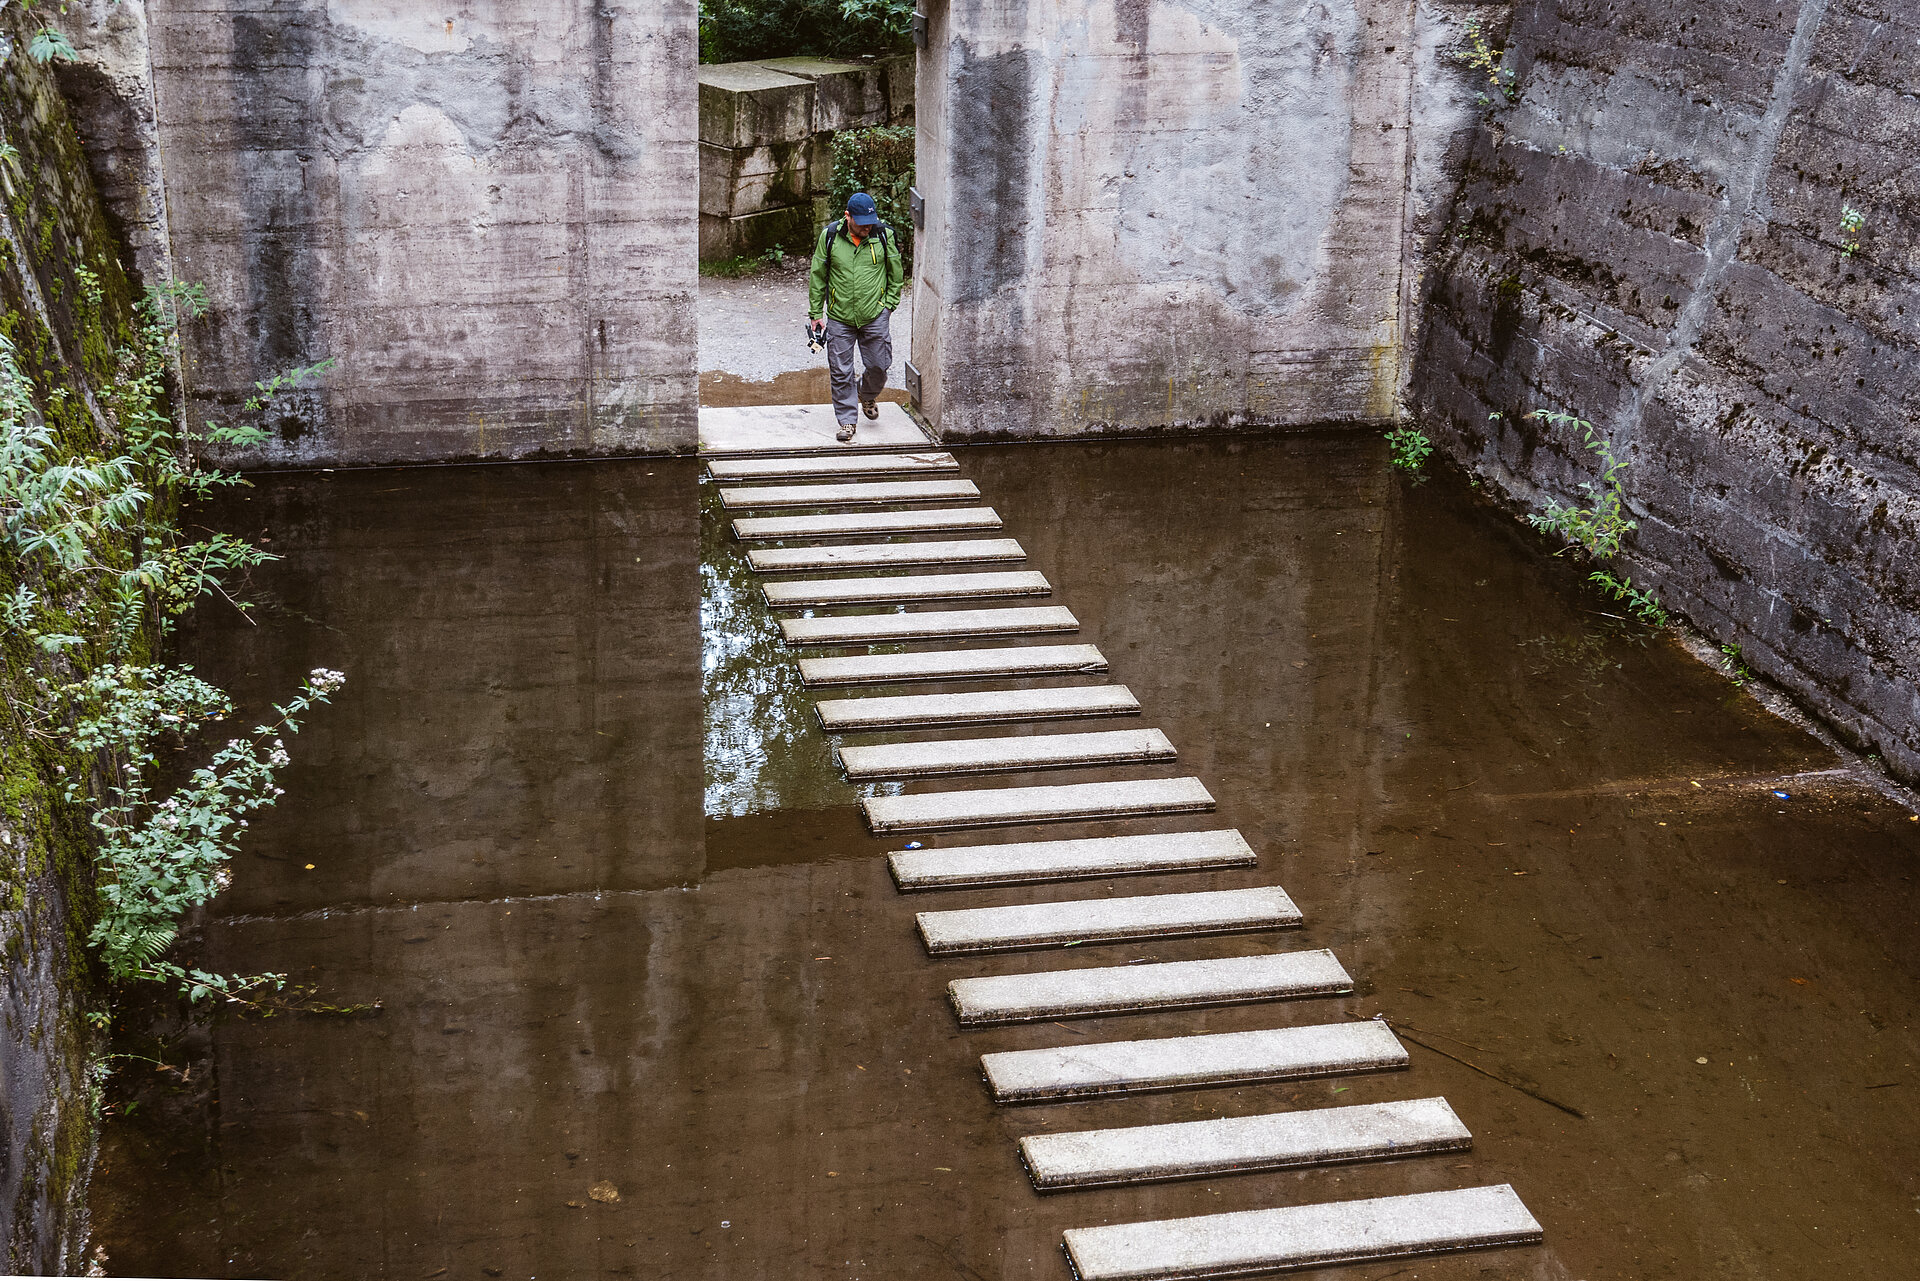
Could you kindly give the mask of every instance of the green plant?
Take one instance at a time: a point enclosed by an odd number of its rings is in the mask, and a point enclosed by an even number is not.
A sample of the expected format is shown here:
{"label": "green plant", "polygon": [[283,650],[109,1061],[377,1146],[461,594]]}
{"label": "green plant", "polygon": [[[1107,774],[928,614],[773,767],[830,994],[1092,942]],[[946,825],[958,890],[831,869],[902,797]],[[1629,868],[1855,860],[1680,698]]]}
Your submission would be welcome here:
{"label": "green plant", "polygon": [[910,265],[914,246],[914,228],[909,197],[915,175],[915,132],[913,126],[878,126],[861,129],[844,130],[834,134],[832,146],[833,165],[830,198],[833,211],[842,211],[853,194],[863,190],[874,199],[879,215],[896,243],[904,261]]}
{"label": "green plant", "polygon": [[1503,103],[1512,102],[1517,96],[1515,73],[1503,65],[1505,51],[1492,46],[1491,40],[1477,17],[1470,17],[1465,23],[1460,44],[1455,47],[1453,54],[1458,61],[1485,78],[1490,94],[1484,90],[1476,96],[1480,106],[1492,106],[1496,98]]}
{"label": "green plant", "polygon": [[1580,508],[1550,498],[1545,514],[1533,514],[1527,519],[1536,528],[1566,540],[1562,552],[1572,550],[1594,560],[1608,560],[1618,554],[1625,535],[1638,526],[1628,514],[1619,475],[1628,464],[1617,458],[1609,441],[1599,435],[1591,422],[1573,415],[1537,409],[1525,417],[1558,426],[1572,426],[1580,428],[1585,448],[1597,456],[1601,464],[1600,483],[1584,482],[1579,486],[1592,505]]}
{"label": "green plant", "polygon": [[43,64],[52,61],[70,62],[76,59],[76,52],[64,34],[53,28],[43,26],[34,32],[29,41],[27,54],[36,62]]}
{"label": "green plant", "polygon": [[1741,647],[1736,644],[1724,644],[1719,647],[1723,657],[1725,669],[1729,677],[1736,686],[1742,686],[1755,675],[1745,663]]}
{"label": "green plant", "polygon": [[77,264],[71,269],[78,284],[82,295],[95,309],[104,304],[104,292],[99,274],[82,264]]}
{"label": "green plant", "polygon": [[1589,574],[1589,581],[1603,590],[1615,601],[1625,603],[1635,618],[1650,627],[1658,629],[1666,627],[1670,621],[1667,613],[1656,597],[1649,591],[1635,587],[1630,577],[1624,575],[1617,577],[1604,569]]}
{"label": "green plant", "polygon": [[[104,786],[91,819],[101,839],[98,857],[100,913],[90,938],[114,978],[174,981],[195,1001],[217,993],[231,1001],[262,988],[282,989],[286,976],[270,974],[237,979],[185,968],[159,958],[176,937],[180,916],[225,888],[231,881],[230,861],[249,822],[243,815],[273,803],[284,791],[275,784],[275,772],[289,763],[283,736],[298,731],[297,718],[345,683],[342,673],[316,668],[294,700],[275,709],[279,719],[229,741],[165,799],[155,798],[152,781],[158,763],[157,746],[168,731],[185,735],[197,725],[233,714],[228,696],[183,668],[109,666],[94,670],[84,684],[89,710],[75,725],[69,741],[77,750],[127,753],[118,782]],[[70,800],[85,799],[78,779],[67,785]]]}
{"label": "green plant", "polygon": [[1860,236],[1867,224],[1864,212],[1848,204],[1843,203],[1840,221],[1843,254],[1850,257],[1856,254],[1861,247]]}
{"label": "green plant", "polygon": [[[151,291],[138,305],[136,341],[116,354],[117,377],[97,397],[107,417],[100,443],[118,447],[108,455],[73,448],[37,404],[11,340],[0,334],[0,565],[12,589],[0,602],[8,632],[43,657],[31,668],[31,703],[6,690],[7,705],[26,734],[51,750],[69,802],[87,804],[98,839],[95,860],[98,913],[90,940],[114,979],[174,982],[194,1001],[214,996],[259,1007],[261,993],[285,989],[284,975],[220,976],[163,959],[183,913],[218,893],[248,814],[281,794],[273,781],[298,716],[339,687],[342,676],[319,668],[274,722],[229,742],[163,800],[154,795],[160,744],[234,710],[224,694],[183,667],[140,661],[139,650],[163,640],[173,620],[207,594],[220,594],[245,611],[223,586],[227,575],[275,559],[243,540],[221,533],[190,541],[176,538],[171,516],[179,500],[243,480],[197,463],[189,447],[193,442],[245,443],[265,434],[252,425],[219,425],[197,434],[177,432],[165,411],[167,370],[178,356],[178,323],[204,308],[204,290],[171,286]],[[332,364],[326,361],[258,382],[247,407],[254,410]],[[46,393],[49,406],[61,401],[64,387]]]}
{"label": "green plant", "polygon": [[1389,446],[1392,466],[1417,478],[1422,477],[1425,464],[1432,452],[1433,446],[1431,440],[1415,426],[1407,425],[1390,430],[1385,434]]}
{"label": "green plant", "polygon": [[[1554,555],[1571,552],[1590,563],[1607,562],[1619,554],[1626,535],[1638,526],[1627,512],[1620,474],[1628,464],[1616,457],[1611,442],[1600,436],[1591,422],[1570,414],[1536,408],[1525,417],[1555,426],[1579,428],[1584,448],[1598,457],[1602,469],[1598,483],[1584,482],[1579,486],[1592,505],[1575,507],[1550,497],[1546,512],[1528,515],[1528,521],[1537,529],[1560,538],[1564,544]],[[1588,581],[1617,602],[1625,603],[1634,618],[1652,628],[1664,628],[1671,620],[1653,592],[1636,586],[1629,575],[1617,574],[1603,564],[1589,574]]]}

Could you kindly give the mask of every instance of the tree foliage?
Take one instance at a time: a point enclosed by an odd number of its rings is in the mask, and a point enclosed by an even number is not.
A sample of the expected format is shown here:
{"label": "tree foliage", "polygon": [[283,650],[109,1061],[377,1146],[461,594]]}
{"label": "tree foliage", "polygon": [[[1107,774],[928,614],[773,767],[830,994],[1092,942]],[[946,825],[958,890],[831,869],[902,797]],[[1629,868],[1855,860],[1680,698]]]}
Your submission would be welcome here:
{"label": "tree foliage", "polygon": [[897,52],[911,45],[912,0],[701,0],[699,23],[701,62],[720,63],[799,55],[842,57]]}

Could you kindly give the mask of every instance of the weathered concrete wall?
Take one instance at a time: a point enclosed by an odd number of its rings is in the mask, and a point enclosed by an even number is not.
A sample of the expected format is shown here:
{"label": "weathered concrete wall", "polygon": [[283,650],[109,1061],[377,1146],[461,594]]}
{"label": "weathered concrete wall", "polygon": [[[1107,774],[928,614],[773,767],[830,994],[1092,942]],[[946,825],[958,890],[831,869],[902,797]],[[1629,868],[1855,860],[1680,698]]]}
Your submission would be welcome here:
{"label": "weathered concrete wall", "polygon": [[954,0],[928,5],[932,33],[918,79],[919,184],[929,203],[917,260],[915,358],[922,371],[922,405],[947,439],[1273,424],[1384,423],[1393,417],[1398,384],[1414,21],[1406,0],[1336,0],[1299,6],[1227,0],[1103,0],[1085,7]]}
{"label": "weathered concrete wall", "polygon": [[[1909,780],[1920,779],[1920,163],[1920,14],[1881,0],[1788,0],[1762,5],[1701,0],[1529,0],[1515,7],[1510,56],[1520,91],[1517,105],[1493,112],[1473,137],[1464,185],[1435,251],[1430,303],[1410,391],[1412,406],[1448,450],[1517,504],[1535,507],[1593,477],[1590,459],[1570,437],[1521,416],[1542,405],[1592,418],[1632,463],[1624,479],[1638,524],[1627,566],[1721,643],[1739,644],[1748,663],[1798,693],[1844,733]],[[1866,216],[1852,254],[1840,219],[1849,204]]]}
{"label": "weathered concrete wall", "polygon": [[801,253],[830,214],[826,204],[832,185],[832,135],[843,129],[909,123],[913,120],[914,58],[910,55],[853,59],[791,57],[699,67],[700,191],[700,258],[722,259],[760,252],[777,245]]}
{"label": "weathered concrete wall", "polygon": [[[48,688],[77,678],[69,655],[48,655],[17,627],[0,627],[0,1273],[72,1275],[85,1271],[88,1230],[85,1195],[95,1147],[95,1115],[89,1077],[95,1038],[85,1014],[100,1005],[86,939],[93,917],[92,831],[84,807],[64,800],[65,785],[91,762],[66,748],[42,721]],[[48,429],[58,461],[113,456],[123,444],[102,409],[122,372],[120,353],[134,340],[133,292],[52,71],[25,55],[27,40],[40,21],[15,7],[0,13],[0,332],[32,406],[24,417]],[[10,599],[21,586],[66,605],[33,564],[0,542],[0,595]]]}
{"label": "weathered concrete wall", "polygon": [[[266,446],[221,460],[242,465],[333,464],[686,450],[695,442],[694,293],[696,287],[695,12],[692,0],[559,1],[510,13],[472,4],[428,11],[392,0],[302,0],[284,5],[99,5],[69,24],[101,90],[87,116],[98,170],[125,174],[130,191],[108,186],[122,223],[163,227],[179,277],[208,285],[214,310],[189,333],[186,377],[195,421],[225,419],[261,378],[330,357],[339,363],[309,395],[285,398]],[[152,162],[112,139],[138,137],[141,51],[147,63],[159,157],[165,158],[164,209],[147,212]]]}

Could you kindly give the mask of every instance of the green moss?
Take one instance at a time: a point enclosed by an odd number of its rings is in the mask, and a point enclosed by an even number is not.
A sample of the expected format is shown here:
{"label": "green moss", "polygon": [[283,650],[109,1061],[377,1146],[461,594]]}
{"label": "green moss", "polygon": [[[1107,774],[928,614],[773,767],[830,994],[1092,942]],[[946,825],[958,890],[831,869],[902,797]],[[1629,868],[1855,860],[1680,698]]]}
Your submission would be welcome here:
{"label": "green moss", "polygon": [[[19,637],[0,637],[0,822],[13,838],[0,848],[0,947],[11,983],[50,964],[58,978],[55,992],[27,992],[49,1074],[50,1110],[13,1128],[16,1135],[34,1135],[25,1151],[0,1152],[0,1162],[17,1157],[18,1192],[0,1214],[19,1224],[50,1224],[55,1240],[37,1245],[21,1235],[0,1242],[0,1263],[13,1264],[21,1247],[72,1253],[53,1260],[61,1271],[83,1271],[84,1198],[95,1146],[95,1112],[90,1071],[98,1047],[85,1012],[102,1004],[89,938],[94,919],[93,834],[85,807],[65,801],[63,784],[92,764],[29,732],[16,708],[34,703],[39,678],[66,679],[68,669]],[[93,186],[85,155],[49,69],[19,54],[0,64],[0,119],[19,155],[0,214],[12,224],[0,243],[0,334],[8,339],[60,450],[75,459],[99,459],[120,451],[87,407],[89,392],[105,404],[120,372],[121,353],[138,342],[136,293]],[[0,7],[0,37],[24,48],[29,18],[19,5]],[[0,551],[0,594],[38,579]],[[98,551],[110,563],[124,563],[132,548],[124,539]],[[84,612],[81,599],[72,599],[64,613]],[[139,644],[141,659],[153,653],[150,637]],[[26,1027],[0,1034],[27,1037]]]}

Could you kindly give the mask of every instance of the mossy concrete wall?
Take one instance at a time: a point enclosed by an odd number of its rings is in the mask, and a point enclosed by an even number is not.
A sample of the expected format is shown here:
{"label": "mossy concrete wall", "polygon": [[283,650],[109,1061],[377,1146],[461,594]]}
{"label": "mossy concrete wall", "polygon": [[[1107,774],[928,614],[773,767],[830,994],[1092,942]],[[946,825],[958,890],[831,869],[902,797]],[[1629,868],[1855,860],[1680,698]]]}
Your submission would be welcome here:
{"label": "mossy concrete wall", "polygon": [[[1633,575],[1755,669],[1777,680],[1904,779],[1920,781],[1920,11],[1881,0],[1789,0],[1761,5],[1661,0],[1523,0],[1505,37],[1519,98],[1490,111],[1470,136],[1456,203],[1435,219],[1423,328],[1409,390],[1410,408],[1448,451],[1519,508],[1572,498],[1596,468],[1573,434],[1524,417],[1540,406],[1592,419],[1630,464],[1623,479],[1638,526],[1624,558]],[[1864,218],[1854,234],[1842,222],[1849,206]]]}
{"label": "mossy concrete wall", "polygon": [[[95,1119],[88,1074],[95,1044],[85,1014],[97,997],[86,937],[92,920],[91,833],[84,810],[63,800],[63,784],[89,763],[62,750],[32,709],[43,702],[38,684],[71,675],[10,628],[0,648],[0,1018],[0,1271],[25,1274],[85,1272],[85,1192],[94,1152]],[[119,354],[134,338],[133,294],[62,97],[48,68],[33,62],[24,51],[31,23],[13,6],[0,14],[0,124],[0,194],[0,324],[30,385],[36,412],[51,426],[63,455],[100,457],[112,436],[100,403],[119,373]],[[18,585],[43,587],[25,567],[0,550],[0,592],[10,597]]]}

